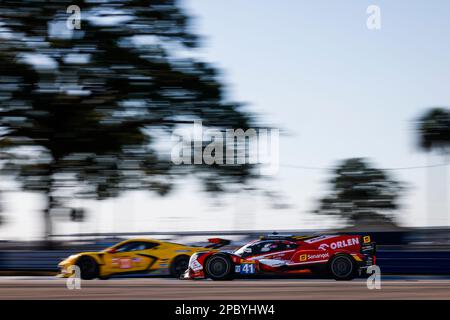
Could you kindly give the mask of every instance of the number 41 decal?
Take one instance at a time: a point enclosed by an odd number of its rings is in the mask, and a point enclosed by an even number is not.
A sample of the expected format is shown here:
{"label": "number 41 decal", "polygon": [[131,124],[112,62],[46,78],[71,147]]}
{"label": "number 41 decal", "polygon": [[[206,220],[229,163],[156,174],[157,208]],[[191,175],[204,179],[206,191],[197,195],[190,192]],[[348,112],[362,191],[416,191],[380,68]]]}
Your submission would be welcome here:
{"label": "number 41 decal", "polygon": [[256,270],[255,269],[255,264],[249,264],[245,263],[247,264],[241,264],[241,274],[254,274]]}

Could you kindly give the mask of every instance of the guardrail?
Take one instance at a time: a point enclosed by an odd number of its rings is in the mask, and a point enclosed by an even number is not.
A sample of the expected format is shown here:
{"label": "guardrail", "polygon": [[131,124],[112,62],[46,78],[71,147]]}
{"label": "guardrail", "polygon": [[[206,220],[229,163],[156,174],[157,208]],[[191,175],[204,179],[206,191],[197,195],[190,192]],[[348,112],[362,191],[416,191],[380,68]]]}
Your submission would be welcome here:
{"label": "guardrail", "polygon": [[[450,251],[417,251],[395,250],[384,250],[380,248],[377,253],[377,265],[379,265],[383,274],[407,274],[450,275]],[[7,251],[0,251],[0,271],[57,271],[57,264],[62,260],[70,255],[76,253],[76,251],[63,250],[21,251],[9,250]]]}
{"label": "guardrail", "polygon": [[376,264],[380,267],[382,273],[395,274],[407,274],[450,275],[450,252],[446,251],[406,251],[402,250],[388,251],[379,250],[377,253],[377,260]]}
{"label": "guardrail", "polygon": [[62,260],[77,252],[64,250],[28,251],[14,251],[8,250],[6,251],[0,251],[0,271],[54,271],[58,270],[57,265]]}

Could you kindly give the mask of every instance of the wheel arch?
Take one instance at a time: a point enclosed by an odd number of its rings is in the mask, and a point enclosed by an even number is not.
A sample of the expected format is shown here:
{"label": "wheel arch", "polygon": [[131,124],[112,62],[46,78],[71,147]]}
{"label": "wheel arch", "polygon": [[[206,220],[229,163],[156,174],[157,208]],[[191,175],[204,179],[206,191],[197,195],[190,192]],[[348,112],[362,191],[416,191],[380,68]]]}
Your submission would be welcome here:
{"label": "wheel arch", "polygon": [[341,252],[336,252],[331,255],[330,256],[326,264],[329,265],[333,259],[337,256],[347,256],[352,259],[351,260],[354,265],[357,266],[357,262],[350,252],[344,251],[339,251]]}
{"label": "wheel arch", "polygon": [[185,257],[189,259],[193,255],[191,254],[184,253],[180,253],[176,255],[175,255],[170,259],[169,264],[169,265],[173,263],[176,259],[181,257]]}
{"label": "wheel arch", "polygon": [[81,259],[86,257],[91,258],[100,266],[100,265],[104,265],[104,261],[103,256],[102,254],[82,253],[76,258],[75,263]]}
{"label": "wheel arch", "polygon": [[208,260],[212,258],[214,256],[218,256],[216,255],[227,257],[234,266],[235,262],[233,258],[233,255],[227,252],[211,252],[204,260],[203,265],[206,266]]}

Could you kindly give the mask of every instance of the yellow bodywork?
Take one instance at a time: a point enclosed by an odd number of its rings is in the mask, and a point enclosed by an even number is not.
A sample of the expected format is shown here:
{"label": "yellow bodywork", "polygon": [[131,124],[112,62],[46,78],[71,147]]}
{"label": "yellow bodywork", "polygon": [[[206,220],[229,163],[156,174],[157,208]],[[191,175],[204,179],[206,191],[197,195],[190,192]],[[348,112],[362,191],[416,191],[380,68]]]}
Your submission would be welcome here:
{"label": "yellow bodywork", "polygon": [[[99,252],[84,252],[70,256],[58,264],[60,271],[59,277],[70,277],[73,273],[71,266],[76,265],[78,260],[84,256],[88,256],[95,260],[98,266],[98,277],[105,278],[116,274],[139,273],[159,273],[161,274],[170,273],[170,267],[175,258],[182,256],[186,256],[190,257],[194,253],[211,249],[211,248],[187,246],[180,244],[167,242],[151,239],[131,239],[119,243],[109,248]],[[135,246],[134,250],[126,251],[127,247],[133,246],[137,243],[142,246]]]}

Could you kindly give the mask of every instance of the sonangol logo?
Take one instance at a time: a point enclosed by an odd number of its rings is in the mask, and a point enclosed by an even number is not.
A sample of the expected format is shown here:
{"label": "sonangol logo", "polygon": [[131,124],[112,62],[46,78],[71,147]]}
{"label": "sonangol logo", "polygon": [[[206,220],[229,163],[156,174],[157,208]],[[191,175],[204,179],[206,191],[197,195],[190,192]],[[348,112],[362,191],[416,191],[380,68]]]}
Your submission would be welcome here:
{"label": "sonangol logo", "polygon": [[308,260],[313,259],[324,259],[329,257],[329,253],[324,253],[320,254],[308,255]]}

